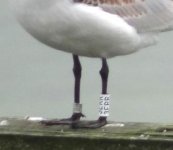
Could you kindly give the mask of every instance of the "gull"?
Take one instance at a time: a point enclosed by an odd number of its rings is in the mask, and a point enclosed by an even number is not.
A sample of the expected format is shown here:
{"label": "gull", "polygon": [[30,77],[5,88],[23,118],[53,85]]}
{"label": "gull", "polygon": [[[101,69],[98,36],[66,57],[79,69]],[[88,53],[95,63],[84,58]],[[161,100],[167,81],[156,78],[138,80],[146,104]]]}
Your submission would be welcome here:
{"label": "gull", "polygon": [[100,73],[102,81],[102,89],[101,94],[102,98],[109,98],[107,89],[109,69],[107,59],[117,56],[131,54],[149,46],[154,45],[157,41],[158,34],[164,32],[171,31],[173,28],[173,0],[10,0],[13,9],[17,19],[28,33],[41,42],[55,49],[70,53],[72,54],[74,66],[73,69],[75,79],[74,92],[74,109],[71,117],[70,118],[58,120],[58,119],[42,121],[43,124],[48,125],[61,125],[68,124],[74,127],[95,128],[104,126],[107,122],[108,115],[101,114],[97,120],[88,122],[81,125],[79,120],[84,116],[82,113],[82,106],[80,102],[80,88],[81,72],[82,68],[80,63],[79,56],[83,56],[96,58],[100,58],[102,62]]}

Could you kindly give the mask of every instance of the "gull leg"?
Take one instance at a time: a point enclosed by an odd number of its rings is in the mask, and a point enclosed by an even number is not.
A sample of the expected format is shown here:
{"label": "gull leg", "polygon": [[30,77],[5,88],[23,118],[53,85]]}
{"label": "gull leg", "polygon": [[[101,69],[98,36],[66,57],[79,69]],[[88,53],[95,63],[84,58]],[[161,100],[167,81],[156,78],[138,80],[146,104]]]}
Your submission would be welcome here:
{"label": "gull leg", "polygon": [[[102,94],[107,94],[107,87],[108,81],[109,69],[106,58],[102,58],[102,67],[100,71],[100,73],[102,81]],[[103,116],[100,116],[98,120],[98,121],[106,124],[107,123],[107,119],[106,121],[107,117]]]}
{"label": "gull leg", "polygon": [[100,71],[100,73],[102,81],[102,94],[107,94],[107,88],[108,78],[109,70],[106,58],[102,58],[102,67]]}
{"label": "gull leg", "polygon": [[55,119],[51,120],[45,120],[41,122],[42,124],[49,125],[72,125],[72,127],[79,121],[81,117],[85,117],[84,116],[82,113],[82,105],[80,103],[80,88],[81,72],[82,68],[80,62],[80,61],[77,55],[73,55],[73,63],[74,61],[73,71],[75,79],[74,94],[74,107],[72,116],[69,118],[67,118],[59,120]]}
{"label": "gull leg", "polygon": [[[77,55],[73,55],[74,66],[73,69],[75,79],[74,96],[74,110],[72,116],[69,118],[60,120],[42,121],[44,124],[49,125],[71,125],[72,128],[92,128],[92,129],[101,127],[107,124],[107,117],[103,116],[101,116],[97,119],[99,120],[91,121],[80,121],[80,118],[84,116],[82,113],[80,101],[80,88],[81,70],[82,70],[81,65],[79,59]],[[102,67],[100,71],[100,73],[102,81],[102,94],[107,94],[107,86],[109,70],[106,58],[102,58]]]}
{"label": "gull leg", "polygon": [[[97,120],[93,121],[85,121],[76,123],[73,127],[76,128],[88,128],[92,129],[99,128],[107,124],[107,116],[106,118],[103,114],[103,116],[100,116]],[[100,73],[102,81],[102,94],[107,94],[107,88],[108,78],[109,70],[107,62],[108,61],[104,58],[102,58],[102,67],[100,71]]]}
{"label": "gull leg", "polygon": [[80,120],[81,117],[85,117],[84,116],[82,113],[82,105],[80,103],[80,89],[81,73],[82,69],[79,58],[77,55],[73,55],[73,63],[74,61],[73,71],[75,80],[74,91],[74,103],[73,116],[72,114],[71,118],[73,121],[77,121]]}

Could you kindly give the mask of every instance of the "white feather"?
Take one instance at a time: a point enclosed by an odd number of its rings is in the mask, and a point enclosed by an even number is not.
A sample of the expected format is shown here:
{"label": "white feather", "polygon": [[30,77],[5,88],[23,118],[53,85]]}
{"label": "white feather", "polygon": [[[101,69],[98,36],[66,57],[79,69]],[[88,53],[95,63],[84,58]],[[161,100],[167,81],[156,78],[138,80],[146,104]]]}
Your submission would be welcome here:
{"label": "white feather", "polygon": [[[56,49],[82,56],[93,57],[104,57],[106,58],[121,55],[125,55],[133,53],[142,48],[152,45],[156,43],[156,33],[151,33],[147,31],[155,31],[168,29],[168,25],[172,26],[169,19],[172,18],[172,11],[169,9],[173,8],[167,4],[173,4],[168,0],[157,0],[158,4],[152,0],[147,0],[142,3],[141,0],[136,0],[136,2],[131,4],[118,6],[118,5],[113,6],[107,5],[101,5],[101,7],[95,7],[80,3],[73,3],[72,0],[11,0],[17,17],[22,26],[35,38],[45,44]],[[120,16],[115,14],[118,12]],[[154,16],[156,21],[153,21]],[[105,8],[107,11],[103,11]],[[137,15],[142,14],[144,15]]]}

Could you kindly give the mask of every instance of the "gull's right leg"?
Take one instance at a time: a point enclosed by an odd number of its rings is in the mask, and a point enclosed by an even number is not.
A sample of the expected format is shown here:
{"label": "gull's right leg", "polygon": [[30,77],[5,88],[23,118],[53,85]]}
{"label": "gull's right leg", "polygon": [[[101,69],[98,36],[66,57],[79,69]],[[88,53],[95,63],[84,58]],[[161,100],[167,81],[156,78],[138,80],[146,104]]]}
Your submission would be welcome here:
{"label": "gull's right leg", "polygon": [[42,121],[43,124],[48,125],[70,125],[74,126],[74,124],[75,124],[79,121],[81,117],[85,117],[84,116],[82,113],[82,105],[80,103],[80,89],[81,73],[82,68],[80,62],[80,61],[77,55],[73,55],[73,64],[74,62],[73,71],[75,79],[74,92],[74,104],[73,113],[71,117],[69,118],[67,118],[59,120],[56,119],[52,120],[48,120]]}

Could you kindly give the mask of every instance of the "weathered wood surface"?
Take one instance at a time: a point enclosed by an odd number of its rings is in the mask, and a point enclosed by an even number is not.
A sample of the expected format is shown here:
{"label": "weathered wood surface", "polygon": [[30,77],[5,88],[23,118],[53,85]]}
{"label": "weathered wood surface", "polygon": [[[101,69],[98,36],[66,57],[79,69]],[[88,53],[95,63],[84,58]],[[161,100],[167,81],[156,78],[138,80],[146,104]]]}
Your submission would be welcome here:
{"label": "weathered wood surface", "polygon": [[72,129],[68,126],[44,126],[38,122],[30,121],[26,119],[14,118],[0,118],[0,150],[173,150],[173,124],[167,124],[145,123],[125,123],[109,122],[109,124],[101,128],[97,129]]}

